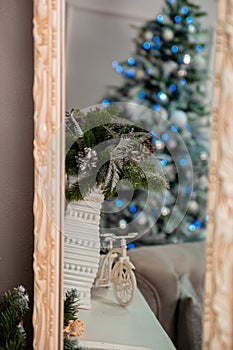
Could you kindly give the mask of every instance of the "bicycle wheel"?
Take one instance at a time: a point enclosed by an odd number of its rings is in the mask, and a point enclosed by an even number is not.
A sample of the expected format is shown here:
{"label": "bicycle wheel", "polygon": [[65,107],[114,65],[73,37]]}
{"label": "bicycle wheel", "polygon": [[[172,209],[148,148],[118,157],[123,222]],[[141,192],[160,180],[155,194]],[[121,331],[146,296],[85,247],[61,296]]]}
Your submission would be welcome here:
{"label": "bicycle wheel", "polygon": [[136,293],[136,289],[137,285],[135,275],[132,268],[128,264],[119,262],[117,262],[114,267],[112,273],[112,277],[114,294],[119,304],[125,307],[131,304],[134,298]]}

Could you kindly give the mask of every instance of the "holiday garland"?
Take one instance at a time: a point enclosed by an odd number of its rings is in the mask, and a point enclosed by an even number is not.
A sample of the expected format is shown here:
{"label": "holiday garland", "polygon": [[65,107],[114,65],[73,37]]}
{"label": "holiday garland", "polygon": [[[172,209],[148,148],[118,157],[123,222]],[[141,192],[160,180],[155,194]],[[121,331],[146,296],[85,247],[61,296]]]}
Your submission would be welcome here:
{"label": "holiday garland", "polygon": [[[74,110],[66,114],[66,173],[68,177],[66,192],[66,198],[68,202],[74,200],[83,200],[94,188],[100,188],[106,198],[110,198],[117,193],[117,188],[119,181],[127,183],[130,182],[135,190],[142,188],[157,192],[161,192],[168,186],[166,178],[157,165],[150,140],[151,134],[139,126],[134,125],[124,121],[120,116],[120,110],[115,106],[106,107],[89,110],[85,115],[78,110]],[[75,181],[69,179],[75,177]]]}
{"label": "holiday garland", "polygon": [[29,310],[29,298],[25,291],[25,288],[22,286],[18,286],[17,288],[13,288],[13,290],[6,292],[0,296],[0,350],[20,350],[25,348],[26,342],[26,334],[23,325],[23,321],[24,317]]}

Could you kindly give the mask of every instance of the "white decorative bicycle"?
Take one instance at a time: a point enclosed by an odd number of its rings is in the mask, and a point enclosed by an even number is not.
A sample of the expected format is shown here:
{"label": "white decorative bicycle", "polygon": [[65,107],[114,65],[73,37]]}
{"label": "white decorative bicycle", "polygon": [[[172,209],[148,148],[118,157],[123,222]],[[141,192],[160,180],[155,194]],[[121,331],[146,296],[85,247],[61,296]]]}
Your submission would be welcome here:
{"label": "white decorative bicycle", "polygon": [[[129,256],[127,256],[127,249],[126,238],[135,238],[137,235],[137,233],[131,233],[126,236],[118,236],[112,233],[106,233],[99,236],[102,237],[109,243],[108,252],[106,255],[101,255],[100,265],[99,269],[94,285],[97,287],[109,287],[113,285],[114,294],[119,304],[125,307],[131,304],[135,296],[136,292],[137,285],[135,276],[134,272],[135,268],[133,264],[129,261]],[[120,247],[113,248],[113,242],[117,240],[121,241]]]}

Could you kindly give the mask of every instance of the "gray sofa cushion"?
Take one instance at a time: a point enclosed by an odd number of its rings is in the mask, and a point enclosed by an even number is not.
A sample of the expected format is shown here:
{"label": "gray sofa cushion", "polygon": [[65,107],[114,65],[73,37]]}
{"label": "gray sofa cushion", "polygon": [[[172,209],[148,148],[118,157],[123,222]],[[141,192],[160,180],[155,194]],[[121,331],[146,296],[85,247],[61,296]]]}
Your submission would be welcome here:
{"label": "gray sofa cushion", "polygon": [[202,340],[202,304],[199,299],[187,275],[181,276],[179,281],[180,297],[178,303],[177,318],[176,345],[179,350],[201,350]]}
{"label": "gray sofa cushion", "polygon": [[177,336],[177,329],[179,298],[180,298],[179,283],[180,276],[185,275],[188,277],[200,301],[202,301],[204,293],[205,254],[205,244],[202,240],[202,242],[175,244],[160,246],[139,247],[128,252],[132,262],[136,268],[135,272],[139,289],[142,293],[152,310],[167,333],[176,346]]}

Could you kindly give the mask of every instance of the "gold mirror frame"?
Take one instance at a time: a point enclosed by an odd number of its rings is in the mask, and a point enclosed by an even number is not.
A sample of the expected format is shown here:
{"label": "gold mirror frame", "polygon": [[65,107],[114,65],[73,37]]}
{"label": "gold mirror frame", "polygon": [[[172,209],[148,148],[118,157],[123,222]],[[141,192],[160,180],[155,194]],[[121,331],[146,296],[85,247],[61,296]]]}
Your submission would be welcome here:
{"label": "gold mirror frame", "polygon": [[[35,217],[34,236],[35,240],[34,249],[34,310],[33,315],[34,337],[33,350],[63,350],[62,334],[63,318],[63,243],[61,234],[63,226],[64,206],[62,194],[64,181],[64,132],[63,128],[64,108],[64,70],[65,66],[64,55],[64,27],[65,7],[64,0],[34,0],[34,52],[35,58],[34,91],[33,89],[35,111],[34,115],[35,129],[34,145],[35,179],[34,213]],[[233,100],[231,93],[233,82],[233,0],[219,0],[216,47],[211,152],[211,157],[209,175],[210,184],[209,189],[209,202],[208,211],[209,215],[206,257],[206,283],[205,294],[203,350],[229,350],[233,348],[233,209],[232,181],[233,177]],[[50,143],[51,136],[58,127],[59,131]],[[41,185],[45,191],[47,196],[42,196]],[[50,208],[49,216],[46,208]]]}

